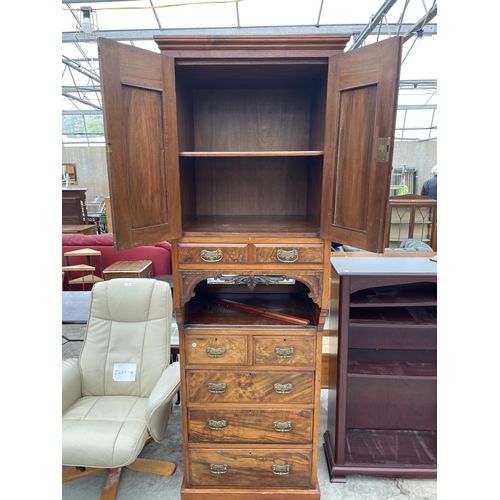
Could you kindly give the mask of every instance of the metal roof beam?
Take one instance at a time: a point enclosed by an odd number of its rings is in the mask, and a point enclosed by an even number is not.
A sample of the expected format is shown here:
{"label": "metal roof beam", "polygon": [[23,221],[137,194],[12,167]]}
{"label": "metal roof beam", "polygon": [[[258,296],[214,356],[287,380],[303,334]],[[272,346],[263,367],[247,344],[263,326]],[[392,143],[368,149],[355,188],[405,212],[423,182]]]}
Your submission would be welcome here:
{"label": "metal roof beam", "polygon": [[62,88],[63,92],[69,93],[88,92],[96,92],[96,93],[101,91],[101,87],[100,85],[96,86],[83,86],[79,85],[81,86],[63,86]]}
{"label": "metal roof beam", "polygon": [[399,110],[433,110],[437,109],[437,105],[435,104],[424,104],[420,105],[398,105],[397,108]]}
{"label": "metal roof beam", "polygon": [[70,67],[81,73],[89,78],[94,80],[100,83],[100,79],[93,73],[87,70],[81,66],[81,64],[76,63],[64,56],[63,55],[62,60],[63,64],[65,64]]}
{"label": "metal roof beam", "polygon": [[[352,50],[361,46],[364,41],[371,33],[380,23],[382,19],[390,10],[394,4],[398,0],[386,0],[362,31],[355,39],[355,41],[349,50]],[[393,32],[399,30],[399,24],[397,27]],[[381,30],[384,25],[380,25]]]}
{"label": "metal roof beam", "polygon": [[[62,94],[65,97],[74,101],[77,101],[81,103],[92,107],[98,110],[102,110],[102,107],[91,102],[85,99],[72,95],[69,94],[63,91]],[[87,113],[82,113],[85,114]]]}
{"label": "metal roof beam", "polygon": [[[243,28],[215,28],[171,29],[119,30],[99,31],[98,36],[103,38],[107,38],[119,41],[146,40],[153,40],[153,36],[194,36],[199,35],[203,36],[264,35],[295,34],[299,35],[314,34],[336,34],[353,35],[361,33],[366,25],[362,24],[342,24],[340,25],[304,26],[251,27]],[[401,29],[405,32],[411,31],[415,25],[409,24],[391,24],[381,25],[378,35],[390,35]],[[75,32],[64,32],[62,35],[62,43],[68,43],[79,42]],[[437,24],[428,24],[422,28],[425,35],[430,36],[437,34]]]}
{"label": "metal roof beam", "polygon": [[408,41],[411,37],[415,35],[419,30],[423,30],[423,34],[425,34],[425,27],[429,21],[433,19],[437,14],[437,2],[434,3],[424,17],[423,17],[415,24],[408,30],[406,32],[403,36],[404,36],[404,42]]}

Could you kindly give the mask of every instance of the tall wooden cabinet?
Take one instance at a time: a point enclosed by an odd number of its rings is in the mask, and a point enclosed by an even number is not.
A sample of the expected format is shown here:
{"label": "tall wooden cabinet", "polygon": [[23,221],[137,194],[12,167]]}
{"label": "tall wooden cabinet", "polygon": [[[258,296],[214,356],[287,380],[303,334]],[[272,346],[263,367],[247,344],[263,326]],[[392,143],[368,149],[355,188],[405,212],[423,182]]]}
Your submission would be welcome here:
{"label": "tall wooden cabinet", "polygon": [[181,493],[183,500],[216,498],[256,500],[273,495],[273,500],[321,498],[317,478],[322,333],[328,306],[331,240],[375,251],[383,250],[402,42],[399,37],[344,54],[347,36],[205,37],[155,37],[162,54],[156,54],[100,38],[101,73],[115,248],[122,249],[166,239],[172,242],[174,305],[179,328],[183,402],[184,478]]}
{"label": "tall wooden cabinet", "polygon": [[429,258],[332,258],[332,283],[337,283],[340,297],[331,318],[338,318],[338,341],[337,386],[329,390],[328,415],[328,429],[325,434],[325,447],[331,482],[345,482],[347,474],[362,474],[392,477],[435,477],[437,471],[437,264]]}

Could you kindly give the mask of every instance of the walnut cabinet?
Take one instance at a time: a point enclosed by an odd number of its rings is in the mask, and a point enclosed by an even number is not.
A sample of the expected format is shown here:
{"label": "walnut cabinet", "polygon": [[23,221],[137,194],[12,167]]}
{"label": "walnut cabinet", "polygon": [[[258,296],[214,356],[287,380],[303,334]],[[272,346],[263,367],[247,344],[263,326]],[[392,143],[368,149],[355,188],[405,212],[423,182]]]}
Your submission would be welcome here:
{"label": "walnut cabinet", "polygon": [[398,37],[344,54],[348,36],[156,37],[159,54],[100,38],[100,54],[109,182],[115,243],[118,250],[168,239],[172,244],[174,304],[180,337],[184,461],[183,500],[215,498],[219,500],[240,499],[320,499],[317,475],[322,334],[328,305],[331,240],[378,252],[383,250],[389,191],[402,39]]}

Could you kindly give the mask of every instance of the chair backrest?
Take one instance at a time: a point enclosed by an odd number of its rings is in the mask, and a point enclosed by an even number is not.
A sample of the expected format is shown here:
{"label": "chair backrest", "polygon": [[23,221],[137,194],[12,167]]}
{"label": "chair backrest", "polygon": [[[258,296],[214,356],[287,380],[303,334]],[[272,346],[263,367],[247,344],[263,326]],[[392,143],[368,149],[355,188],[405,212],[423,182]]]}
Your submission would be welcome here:
{"label": "chair backrest", "polygon": [[74,197],[66,197],[62,198],[62,225],[83,225],[88,221],[84,221],[82,202],[79,196],[75,195]]}
{"label": "chair backrest", "polygon": [[88,322],[84,341],[79,359],[84,396],[122,395],[148,397],[157,381],[170,362],[170,336],[172,317],[172,299],[170,287],[166,282],[153,279],[137,278],[118,278],[95,284],[92,289]]}

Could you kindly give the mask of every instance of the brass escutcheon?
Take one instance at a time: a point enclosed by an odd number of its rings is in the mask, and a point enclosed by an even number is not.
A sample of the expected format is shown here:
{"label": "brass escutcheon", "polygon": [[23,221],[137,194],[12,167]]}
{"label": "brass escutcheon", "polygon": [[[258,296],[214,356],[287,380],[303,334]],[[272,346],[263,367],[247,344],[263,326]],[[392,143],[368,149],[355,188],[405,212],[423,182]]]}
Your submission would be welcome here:
{"label": "brass escutcheon", "polygon": [[295,249],[291,250],[278,249],[277,252],[277,259],[281,262],[287,263],[291,263],[296,262],[299,256],[299,251]]}
{"label": "brass escutcheon", "polygon": [[222,346],[220,347],[207,347],[206,352],[209,357],[216,358],[222,357],[226,352],[226,348]]}
{"label": "brass escutcheon", "polygon": [[210,471],[215,474],[223,474],[227,472],[228,468],[227,464],[210,464]]}
{"label": "brass escutcheon", "polygon": [[225,383],[215,383],[209,382],[208,385],[208,389],[211,393],[218,394],[223,393],[225,392],[227,387]]}
{"label": "brass escutcheon", "polygon": [[291,431],[292,427],[292,423],[290,421],[282,422],[275,421],[273,424],[274,429],[278,432],[287,432]]}
{"label": "brass escutcheon", "polygon": [[286,464],[281,466],[276,464],[273,464],[272,469],[273,473],[277,475],[284,475],[289,474],[289,473],[291,469],[290,465]]}
{"label": "brass escutcheon", "polygon": [[208,421],[208,427],[213,430],[221,430],[225,429],[227,425],[227,421],[225,420],[220,420],[218,421],[210,419]]}
{"label": "brass escutcheon", "polygon": [[290,358],[294,353],[294,347],[289,347],[285,348],[275,347],[274,351],[277,357],[282,358]]}
{"label": "brass escutcheon", "polygon": [[274,391],[281,394],[287,394],[291,393],[293,389],[293,385],[291,383],[283,384],[275,383],[274,386]]}
{"label": "brass escutcheon", "polygon": [[205,249],[200,252],[200,256],[203,261],[206,262],[218,262],[223,259],[223,254],[221,250],[217,250],[211,251]]}

